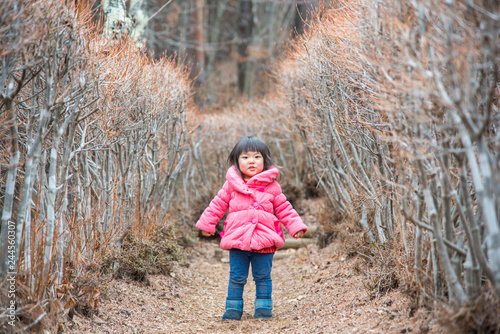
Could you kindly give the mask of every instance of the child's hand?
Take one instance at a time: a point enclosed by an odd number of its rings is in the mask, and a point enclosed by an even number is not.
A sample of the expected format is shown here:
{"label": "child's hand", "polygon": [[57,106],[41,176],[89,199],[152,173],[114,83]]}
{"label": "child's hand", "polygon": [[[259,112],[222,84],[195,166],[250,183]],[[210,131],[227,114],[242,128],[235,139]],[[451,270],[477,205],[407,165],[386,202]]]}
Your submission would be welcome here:
{"label": "child's hand", "polygon": [[295,235],[292,237],[296,239],[303,237],[304,233],[304,231],[302,230],[300,232],[299,230],[296,234],[295,232]]}
{"label": "child's hand", "polygon": [[202,231],[202,235],[205,236],[210,237],[208,236],[213,236],[214,234],[215,233],[211,233],[206,231]]}

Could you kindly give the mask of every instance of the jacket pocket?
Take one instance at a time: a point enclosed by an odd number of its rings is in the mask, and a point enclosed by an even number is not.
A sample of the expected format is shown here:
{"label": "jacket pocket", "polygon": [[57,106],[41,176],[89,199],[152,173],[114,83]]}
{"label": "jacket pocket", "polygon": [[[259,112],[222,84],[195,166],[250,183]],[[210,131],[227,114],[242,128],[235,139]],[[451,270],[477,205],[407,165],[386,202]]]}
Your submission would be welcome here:
{"label": "jacket pocket", "polygon": [[275,220],[277,221],[274,221],[274,227],[276,232],[280,237],[284,238],[284,234],[281,226],[281,222],[279,220]]}
{"label": "jacket pocket", "polygon": [[223,231],[219,233],[219,234],[221,238],[224,236],[226,228],[227,221],[224,221],[224,226]]}

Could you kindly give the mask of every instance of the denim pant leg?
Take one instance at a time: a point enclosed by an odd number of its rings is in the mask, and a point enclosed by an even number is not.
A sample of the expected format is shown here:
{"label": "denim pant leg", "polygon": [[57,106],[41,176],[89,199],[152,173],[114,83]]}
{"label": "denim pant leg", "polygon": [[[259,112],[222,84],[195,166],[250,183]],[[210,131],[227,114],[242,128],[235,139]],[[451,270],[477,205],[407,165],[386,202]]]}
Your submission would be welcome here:
{"label": "denim pant leg", "polygon": [[272,281],[271,276],[272,264],[274,253],[252,253],[252,272],[253,278],[255,282],[256,288],[256,299],[271,299],[272,293]]}
{"label": "denim pant leg", "polygon": [[231,249],[229,255],[230,271],[228,289],[228,295],[227,299],[232,300],[243,300],[243,296],[244,286],[246,284],[249,271],[249,267],[251,259],[251,252],[244,251],[237,249]]}

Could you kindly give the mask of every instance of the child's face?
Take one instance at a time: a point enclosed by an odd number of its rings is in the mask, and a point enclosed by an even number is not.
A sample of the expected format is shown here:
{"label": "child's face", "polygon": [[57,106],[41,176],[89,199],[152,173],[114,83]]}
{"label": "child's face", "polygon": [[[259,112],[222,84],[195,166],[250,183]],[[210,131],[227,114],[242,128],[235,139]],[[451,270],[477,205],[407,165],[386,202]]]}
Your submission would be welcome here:
{"label": "child's face", "polygon": [[243,180],[248,181],[252,177],[262,172],[264,167],[264,158],[260,152],[252,151],[247,151],[249,152],[244,152],[239,156],[238,160],[238,164],[241,171],[243,175]]}

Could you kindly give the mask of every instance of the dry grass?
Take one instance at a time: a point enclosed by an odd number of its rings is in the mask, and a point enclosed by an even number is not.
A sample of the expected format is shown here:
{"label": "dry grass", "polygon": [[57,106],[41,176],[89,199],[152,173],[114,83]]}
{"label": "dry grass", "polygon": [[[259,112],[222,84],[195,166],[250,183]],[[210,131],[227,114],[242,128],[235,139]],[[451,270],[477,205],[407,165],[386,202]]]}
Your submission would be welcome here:
{"label": "dry grass", "polygon": [[439,311],[438,321],[443,327],[448,329],[450,333],[463,334],[495,334],[500,333],[500,299],[492,293],[491,288],[487,284],[484,288],[482,293],[474,300],[470,301],[461,307],[453,305],[442,305]]}
{"label": "dry grass", "polygon": [[148,238],[142,238],[132,232],[128,232],[124,235],[122,243],[119,250],[108,255],[103,260],[100,272],[106,274],[111,274],[113,278],[122,279],[131,279],[148,284],[148,275],[155,274],[168,274],[174,262],[182,261],[183,255],[182,247],[177,243],[182,239],[180,231],[176,230],[170,226],[166,225],[157,230],[154,235]]}
{"label": "dry grass", "polygon": [[316,213],[316,220],[319,224],[319,238],[320,246],[324,247],[337,238],[343,242],[345,241],[347,237],[351,237],[351,233],[358,230],[354,224],[350,224],[343,213],[331,207],[325,198],[323,201],[323,206],[320,207]]}

